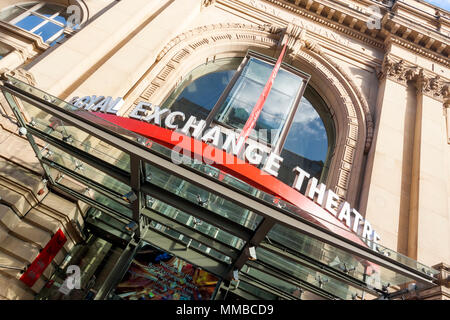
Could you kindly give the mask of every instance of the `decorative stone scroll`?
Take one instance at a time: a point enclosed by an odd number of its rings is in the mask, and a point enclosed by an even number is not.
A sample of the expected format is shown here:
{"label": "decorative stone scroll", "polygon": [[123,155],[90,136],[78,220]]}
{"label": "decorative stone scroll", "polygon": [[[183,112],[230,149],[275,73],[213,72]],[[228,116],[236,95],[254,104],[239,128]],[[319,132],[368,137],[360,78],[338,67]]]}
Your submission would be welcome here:
{"label": "decorative stone scroll", "polygon": [[416,65],[406,62],[402,59],[397,58],[386,54],[382,67],[382,70],[380,74],[380,78],[386,77],[405,86],[407,85],[408,81],[412,81],[419,92],[442,102],[444,102],[450,83],[434,73],[419,67]]}
{"label": "decorative stone scroll", "polygon": [[36,82],[35,78],[32,73],[24,69],[20,68],[12,70],[6,69],[6,68],[0,70],[0,76],[1,80],[7,80],[7,76],[10,76],[22,81],[32,86],[36,86]]}
{"label": "decorative stone scroll", "polygon": [[446,118],[447,134],[447,141],[450,145],[450,82],[431,72],[425,70],[415,65],[408,63],[401,59],[386,55],[383,64],[380,78],[385,77],[391,80],[406,86],[409,81],[415,85],[418,94],[422,94],[442,102],[444,107],[444,114]]}

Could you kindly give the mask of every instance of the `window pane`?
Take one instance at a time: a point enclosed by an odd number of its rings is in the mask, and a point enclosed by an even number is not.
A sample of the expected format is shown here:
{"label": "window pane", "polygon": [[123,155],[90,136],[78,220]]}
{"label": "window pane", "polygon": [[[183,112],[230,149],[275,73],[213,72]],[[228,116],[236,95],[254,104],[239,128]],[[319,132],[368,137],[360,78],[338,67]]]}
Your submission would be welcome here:
{"label": "window pane", "polygon": [[66,17],[61,15],[59,15],[55,17],[52,20],[59,22],[65,26],[66,24]]}
{"label": "window pane", "polygon": [[36,12],[49,18],[58,12],[63,11],[64,7],[63,7],[56,5],[51,4],[47,4],[37,10],[36,11]]}
{"label": "window pane", "polygon": [[281,155],[284,160],[281,165],[278,178],[289,185],[293,185],[294,176],[291,171],[297,166],[310,173],[312,177],[320,178],[327,156],[328,146],[328,139],[324,124],[318,113],[311,103],[305,98],[303,98],[294,118],[293,122],[288,135]]}
{"label": "window pane", "polygon": [[41,36],[44,42],[45,42],[50,38],[63,29],[61,26],[48,22],[40,28],[34,32],[36,35]]}
{"label": "window pane", "polygon": [[169,108],[173,111],[180,111],[184,113],[188,119],[192,114],[199,119],[206,119],[215,104],[233,76],[240,63],[243,58],[223,58],[211,63],[201,65],[185,76],[183,81],[164,103],[162,107]]}
{"label": "window pane", "polygon": [[0,14],[0,20],[7,22],[8,22],[15,18],[26,11],[22,9],[14,6],[12,7],[11,7],[1,11]]}
{"label": "window pane", "polygon": [[[199,78],[188,86],[186,88],[174,102],[171,108],[174,111],[180,111],[184,113],[188,116],[193,115],[200,119],[206,119],[209,113],[236,71],[222,71],[220,72],[212,73]],[[208,90],[204,90],[204,88],[208,88]]]}
{"label": "window pane", "polygon": [[17,26],[28,31],[32,30],[34,28],[41,23],[45,21],[43,18],[38,17],[34,15],[30,15],[28,16],[16,23],[16,27]]}
{"label": "window pane", "polygon": [[62,34],[50,43],[49,44],[51,47],[58,43],[63,39],[64,39],[65,35],[63,32]]}
{"label": "window pane", "polygon": [[34,3],[24,4],[19,4],[16,6],[26,10],[30,9],[38,4],[38,2],[32,2]]}
{"label": "window pane", "polygon": [[[226,100],[222,106],[216,119],[220,122],[238,129],[242,129],[249,117],[271,74],[273,65],[251,57]],[[298,92],[302,84],[303,79],[291,73],[281,69],[276,78],[271,91],[265,103],[255,128],[250,135],[257,137],[256,132],[262,129],[268,130],[267,135],[268,142],[274,144],[277,140],[280,133],[285,124],[289,112],[293,106]]]}

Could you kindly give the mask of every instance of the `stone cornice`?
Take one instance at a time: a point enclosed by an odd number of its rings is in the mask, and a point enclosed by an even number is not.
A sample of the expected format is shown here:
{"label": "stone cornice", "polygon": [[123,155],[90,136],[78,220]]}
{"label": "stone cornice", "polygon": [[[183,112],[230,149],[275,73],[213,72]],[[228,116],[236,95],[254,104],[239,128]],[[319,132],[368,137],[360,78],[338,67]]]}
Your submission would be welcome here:
{"label": "stone cornice", "polygon": [[36,86],[36,81],[34,75],[29,71],[21,68],[17,68],[13,70],[11,70],[4,68],[6,69],[0,69],[0,81],[7,81],[9,76],[13,77],[26,83],[32,86]]}
{"label": "stone cornice", "polygon": [[[409,20],[400,14],[396,14],[380,1],[377,5],[373,2],[365,4],[350,0],[345,4],[324,0],[238,0],[272,15],[275,11],[267,6],[278,7],[309,19],[369,44],[375,47],[384,48],[382,41],[389,37],[402,46],[419,54],[445,65],[450,65],[449,54],[450,38],[439,31],[439,15],[435,19],[432,15],[423,13],[421,19],[428,22],[436,20],[436,30],[422,26],[418,23]],[[366,26],[372,13],[369,9],[370,5],[378,6],[382,15],[381,28],[371,30]],[[406,8],[410,9],[410,5],[396,2],[396,11]],[[217,2],[226,2],[226,0],[217,0]]]}
{"label": "stone cornice", "polygon": [[392,43],[399,45],[408,49],[416,53],[439,63],[447,67],[450,67],[450,59],[443,57],[442,55],[438,55],[434,52],[419,45],[413,43],[409,41],[407,41],[400,37],[392,35],[386,38],[385,43],[387,48]]}
{"label": "stone cornice", "polygon": [[[383,42],[379,39],[375,39],[368,34],[365,33],[367,29],[365,22],[359,30],[356,25],[352,28],[332,19],[335,16],[339,15],[338,11],[335,11],[329,19],[327,15],[323,16],[322,14],[325,14],[322,9],[321,14],[317,14],[317,11],[309,10],[307,11],[303,8],[296,6],[292,3],[287,3],[286,1],[272,0],[237,0],[240,2],[251,5],[254,4],[253,7],[260,10],[265,10],[264,6],[258,4],[268,3],[274,7],[280,7],[296,15],[307,18],[307,19],[318,23],[359,40],[364,42],[374,47],[383,48]],[[217,2],[226,2],[226,0],[217,0]],[[295,21],[288,21],[288,22],[295,23]],[[270,9],[265,12],[270,13]],[[328,1],[329,3],[333,2]]]}

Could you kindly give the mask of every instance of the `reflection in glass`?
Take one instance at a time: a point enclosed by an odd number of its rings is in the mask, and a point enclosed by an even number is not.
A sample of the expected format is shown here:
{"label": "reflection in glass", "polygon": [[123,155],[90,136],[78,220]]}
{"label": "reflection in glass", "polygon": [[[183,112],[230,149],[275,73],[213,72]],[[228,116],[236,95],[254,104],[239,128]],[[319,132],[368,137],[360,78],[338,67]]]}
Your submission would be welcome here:
{"label": "reflection in glass", "polygon": [[44,42],[48,42],[54,44],[54,40],[59,37],[64,36],[63,30],[66,26],[67,18],[67,13],[64,6],[53,4],[36,2],[26,5],[18,5],[12,6],[0,12],[0,20],[8,22],[17,26],[18,27],[35,34],[41,37]]}
{"label": "reflection in glass", "polygon": [[33,15],[30,15],[28,16],[16,23],[16,27],[17,26],[28,31],[30,31],[34,28],[40,24],[45,21],[43,18]]}
{"label": "reflection in glass", "polygon": [[278,178],[287,184],[292,185],[294,181],[293,169],[298,166],[307,172],[313,177],[320,179],[324,165],[327,159],[328,147],[328,140],[327,133],[323,121],[318,113],[309,100],[303,97],[300,105],[296,113],[281,154],[283,161],[279,173]]}
{"label": "reflection in glass", "polygon": [[167,204],[147,196],[147,206],[160,214],[168,217],[176,221],[192,228],[221,242],[225,244],[236,248],[240,250],[245,245],[245,241],[219,228],[199,219],[194,217]]}
{"label": "reflection in glass", "polygon": [[29,120],[29,125],[35,129],[43,133],[59,140],[100,159],[116,166],[121,169],[130,172],[130,156],[122,151],[75,127],[67,125],[59,119],[49,114],[22,100],[18,99]]}
{"label": "reflection in glass", "polygon": [[[249,117],[270,76],[273,69],[273,65],[252,57],[245,66],[243,71],[230,93],[221,107],[216,119],[219,122],[237,129],[242,129]],[[266,101],[259,117],[255,129],[250,134],[257,139],[257,131],[263,129],[269,130],[267,134],[268,143],[275,144],[284,126],[291,108],[293,107],[298,93],[303,83],[303,79],[296,75],[285,70],[281,69],[278,74],[275,80],[271,91]]]}
{"label": "reflection in glass", "polygon": [[45,42],[55,34],[63,29],[63,27],[50,22],[48,22],[37,30],[34,32],[39,36],[41,36],[44,42]]}
{"label": "reflection in glass", "polygon": [[68,169],[81,176],[89,179],[97,183],[103,187],[101,188],[109,189],[109,195],[122,198],[126,194],[131,191],[131,187],[115,179],[101,171],[76,158],[54,146],[47,144],[42,153],[43,158],[47,159],[67,169]]}
{"label": "reflection in glass", "polygon": [[187,245],[191,248],[195,250],[208,255],[222,262],[229,264],[231,261],[230,257],[227,256],[193,239],[192,239],[185,235],[180,233],[173,229],[168,227],[152,221],[150,225],[153,228],[169,236],[173,239],[176,239],[181,241]]}
{"label": "reflection in glass", "polygon": [[[184,113],[187,119],[192,115],[199,119],[206,119],[215,104],[233,76],[242,58],[224,58],[199,66],[187,75],[182,82],[163,104],[163,108],[170,108],[171,111],[180,111]],[[178,126],[182,122],[178,120]]]}
{"label": "reflection in glass", "polygon": [[[289,274],[294,277],[302,280],[316,287],[332,294],[342,299],[351,299],[352,294],[362,295],[362,291],[343,282],[316,271],[303,265],[297,264],[289,260],[283,258],[267,250],[260,248],[257,249],[258,260],[273,267],[278,270]],[[253,271],[257,276],[258,272],[260,277],[268,278],[272,278],[271,282],[276,285],[276,278],[268,276],[263,273],[258,271]],[[279,287],[288,292],[292,292],[295,286],[286,284]]]}
{"label": "reflection in glass", "polygon": [[132,210],[109,197],[102,194],[82,183],[81,182],[67,176],[62,172],[54,168],[46,166],[50,169],[51,177],[55,183],[64,186],[72,191],[84,196],[92,200],[114,212],[118,213],[119,216],[124,216],[128,218],[133,218]]}
{"label": "reflection in glass", "polygon": [[205,208],[219,215],[227,218],[235,222],[252,230],[255,230],[261,221],[262,217],[242,207],[237,204],[209,192],[195,185],[175,176],[171,175],[164,171],[146,163],[147,182],[161,187],[170,192],[180,196],[189,201],[196,204],[202,203]]}

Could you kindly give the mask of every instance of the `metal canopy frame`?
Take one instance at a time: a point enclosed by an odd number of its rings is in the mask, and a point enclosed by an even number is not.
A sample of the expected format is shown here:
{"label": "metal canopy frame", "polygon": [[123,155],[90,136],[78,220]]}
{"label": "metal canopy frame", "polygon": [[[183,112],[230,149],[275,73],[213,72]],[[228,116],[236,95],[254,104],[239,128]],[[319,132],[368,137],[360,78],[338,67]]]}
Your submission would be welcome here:
{"label": "metal canopy frame", "polygon": [[[303,289],[327,298],[336,298],[333,294],[325,292],[318,287],[300,280],[273,267],[249,261],[249,248],[261,246],[283,257],[317,270],[356,288],[377,296],[384,294],[379,290],[370,288],[367,284],[346,274],[307,257],[299,256],[265,242],[268,233],[274,225],[281,225],[340,249],[361,259],[369,261],[427,286],[433,286],[434,277],[418,271],[413,268],[317,226],[282,208],[270,205],[262,200],[225,183],[211,178],[206,174],[186,165],[177,165],[164,156],[134,140],[130,139],[83,118],[80,112],[74,113],[53,104],[14,85],[9,79],[0,86],[21,126],[25,127],[28,131],[26,135],[54,188],[60,189],[123,222],[132,221],[140,226],[133,233],[135,241],[146,241],[159,248],[200,267],[226,280],[231,280],[234,270],[239,270],[245,265],[250,265],[297,284]],[[35,141],[34,136],[49,143],[123,183],[127,184],[136,196],[135,200],[129,202],[133,217],[127,217],[59,184],[52,179],[47,167],[53,165],[42,154]],[[57,118],[63,122],[107,143],[130,156],[130,173],[120,169],[52,136],[44,134],[27,123],[16,104],[15,99],[20,99]],[[144,177],[145,164],[149,164],[206,191],[251,211],[263,218],[255,230],[250,229],[217,214],[211,213],[208,209],[146,181]],[[243,240],[246,244],[239,250],[206,235],[191,227],[149,209],[145,206],[147,196],[157,199],[223,230]],[[165,233],[149,226],[149,221],[168,227],[185,236],[228,256],[232,262],[227,263],[169,236]],[[70,177],[99,191],[109,192],[101,185],[66,168],[55,166],[52,167],[65,173]],[[273,288],[266,284],[266,291],[273,292]],[[258,286],[265,286],[258,281]]]}

